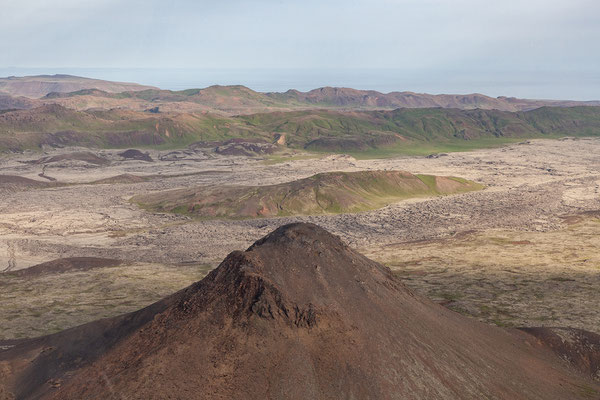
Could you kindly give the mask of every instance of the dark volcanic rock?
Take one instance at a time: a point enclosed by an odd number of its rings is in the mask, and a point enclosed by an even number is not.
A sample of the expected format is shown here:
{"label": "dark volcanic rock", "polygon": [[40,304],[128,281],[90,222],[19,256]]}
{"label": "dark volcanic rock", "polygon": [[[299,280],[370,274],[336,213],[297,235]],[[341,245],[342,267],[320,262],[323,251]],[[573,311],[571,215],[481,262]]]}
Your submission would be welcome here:
{"label": "dark volcanic rock", "polygon": [[160,109],[157,105],[156,107],[153,107],[146,110],[146,112],[153,113],[155,114],[160,113]]}
{"label": "dark volcanic rock", "polygon": [[265,142],[261,140],[243,139],[231,139],[224,142],[215,147],[215,153],[223,155],[246,156],[251,156],[267,154],[272,154],[277,150],[277,146],[271,143]]}
{"label": "dark volcanic rock", "polygon": [[41,158],[40,159],[31,161],[31,163],[36,164],[46,164],[63,162],[74,161],[79,161],[84,162],[90,164],[101,166],[110,164],[110,161],[103,157],[97,155],[91,152],[83,151],[85,152],[74,152],[65,154],[61,154],[54,156],[49,156]]}
{"label": "dark volcanic rock", "polygon": [[9,371],[0,376],[0,393],[13,391],[17,398],[92,399],[438,399],[570,399],[585,398],[600,389],[588,376],[578,373],[530,335],[517,330],[508,330],[486,325],[459,315],[411,292],[388,269],[351,250],[337,237],[312,224],[292,224],[281,227],[257,242],[244,252],[233,252],[203,280],[145,309],[120,317],[99,321],[43,338],[7,344],[10,348],[0,353],[0,371]]}
{"label": "dark volcanic rock", "polygon": [[127,150],[117,154],[125,159],[130,160],[140,160],[142,161],[153,162],[153,160],[148,153],[144,153],[139,150],[135,149],[129,149]]}

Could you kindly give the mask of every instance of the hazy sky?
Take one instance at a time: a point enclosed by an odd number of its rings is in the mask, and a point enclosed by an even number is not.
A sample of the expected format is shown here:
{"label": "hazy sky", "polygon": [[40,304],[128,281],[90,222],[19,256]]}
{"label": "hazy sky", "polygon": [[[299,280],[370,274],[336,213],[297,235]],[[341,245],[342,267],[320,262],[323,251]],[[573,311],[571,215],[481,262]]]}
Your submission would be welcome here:
{"label": "hazy sky", "polygon": [[600,64],[600,0],[408,0],[222,0],[218,1],[152,0],[0,0],[0,67],[55,67],[250,68],[388,68],[410,71],[459,71],[481,75],[485,72],[551,74],[568,74],[572,78],[580,74],[598,78]]}

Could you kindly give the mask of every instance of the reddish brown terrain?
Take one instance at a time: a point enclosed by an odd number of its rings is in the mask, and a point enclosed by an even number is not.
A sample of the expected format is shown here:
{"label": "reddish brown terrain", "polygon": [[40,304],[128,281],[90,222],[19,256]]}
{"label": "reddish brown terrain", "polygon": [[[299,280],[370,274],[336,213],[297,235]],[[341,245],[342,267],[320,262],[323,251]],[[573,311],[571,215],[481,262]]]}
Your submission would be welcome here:
{"label": "reddish brown terrain", "polygon": [[[311,223],[286,224],[255,243],[245,252],[235,251],[201,281],[140,311],[83,325],[48,337],[0,343],[0,398],[83,399],[335,399],[574,399],[597,398],[600,387],[591,377],[590,365],[556,355],[557,341],[517,330],[493,327],[459,315],[408,290],[390,270],[352,250],[337,237]],[[593,335],[570,335],[574,348],[583,353],[597,338]]]}

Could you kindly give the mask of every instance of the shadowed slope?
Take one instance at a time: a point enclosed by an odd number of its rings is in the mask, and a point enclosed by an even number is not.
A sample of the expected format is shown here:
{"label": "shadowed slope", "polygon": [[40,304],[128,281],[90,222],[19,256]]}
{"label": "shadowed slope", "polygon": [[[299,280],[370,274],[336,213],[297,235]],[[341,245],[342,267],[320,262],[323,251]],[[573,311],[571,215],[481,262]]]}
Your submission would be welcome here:
{"label": "shadowed slope", "polygon": [[52,336],[22,343],[0,354],[0,368],[6,372],[0,380],[6,392],[13,389],[19,398],[31,398],[34,392],[55,399],[161,399],[168,398],[223,399],[520,399],[577,399],[598,391],[598,385],[579,374],[524,332],[488,326],[461,316],[412,293],[386,268],[351,250],[338,238],[312,224],[291,224],[280,228],[258,241],[245,252],[233,252],[203,280],[148,308],[125,316],[86,325]]}
{"label": "shadowed slope", "polygon": [[136,196],[132,200],[148,210],[187,213],[204,217],[245,218],[356,212],[380,208],[406,198],[457,193],[481,189],[482,185],[459,178],[424,175],[415,175],[401,171],[361,171],[357,172],[335,172],[323,173],[295,181],[265,186],[231,186],[187,188]]}
{"label": "shadowed slope", "polygon": [[95,268],[111,267],[120,265],[123,262],[119,260],[94,257],[70,257],[50,261],[39,264],[12,272],[13,275],[30,277],[45,274],[52,274],[78,270],[83,271]]}

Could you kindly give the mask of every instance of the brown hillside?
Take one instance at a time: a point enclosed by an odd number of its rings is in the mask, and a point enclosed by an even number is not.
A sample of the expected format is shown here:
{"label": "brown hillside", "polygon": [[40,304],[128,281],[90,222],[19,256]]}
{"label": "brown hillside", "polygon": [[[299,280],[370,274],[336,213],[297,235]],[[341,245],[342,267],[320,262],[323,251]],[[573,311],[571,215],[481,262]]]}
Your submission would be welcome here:
{"label": "brown hillside", "polygon": [[573,399],[597,397],[600,386],[552,353],[532,336],[520,331],[500,329],[463,317],[411,292],[386,268],[351,250],[339,238],[312,224],[292,224],[281,227],[257,242],[245,252],[233,252],[203,280],[174,295],[138,312],[81,326],[48,337],[4,344],[8,349],[0,352],[0,393],[14,392],[17,398],[85,399],[357,399]]}

